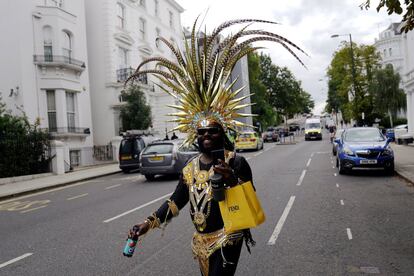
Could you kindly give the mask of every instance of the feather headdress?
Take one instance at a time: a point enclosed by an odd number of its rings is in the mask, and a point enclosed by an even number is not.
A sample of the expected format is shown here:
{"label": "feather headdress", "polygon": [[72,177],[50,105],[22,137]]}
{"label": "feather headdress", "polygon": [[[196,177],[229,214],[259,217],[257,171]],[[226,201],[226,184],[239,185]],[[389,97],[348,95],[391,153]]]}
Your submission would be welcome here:
{"label": "feather headdress", "polygon": [[[197,135],[197,128],[212,122],[219,123],[225,129],[237,130],[242,127],[254,127],[240,122],[237,118],[254,116],[250,114],[246,114],[239,112],[244,108],[253,104],[242,104],[242,101],[251,95],[238,96],[244,87],[232,90],[237,80],[230,81],[231,72],[239,59],[262,47],[253,47],[252,43],[259,41],[269,41],[278,43],[288,50],[301,64],[305,66],[291,48],[294,48],[304,53],[298,46],[280,35],[261,30],[247,30],[249,26],[254,23],[278,24],[276,22],[253,19],[239,19],[225,22],[220,25],[209,35],[196,31],[197,19],[193,25],[190,39],[184,42],[185,48],[183,52],[171,42],[162,37],[156,38],[165,44],[174,54],[174,61],[163,57],[151,57],[144,60],[126,82],[139,79],[140,75],[150,73],[160,80],[161,85],[157,84],[161,89],[175,98],[179,104],[167,106],[174,108],[178,111],[167,115],[177,117],[170,122],[175,122],[179,125],[170,131],[181,131],[188,134],[186,142],[190,143],[194,141]],[[219,41],[222,31],[236,24],[245,24],[240,30]],[[155,62],[155,67],[151,69],[141,70],[145,64]],[[240,41],[243,37],[245,41]]]}

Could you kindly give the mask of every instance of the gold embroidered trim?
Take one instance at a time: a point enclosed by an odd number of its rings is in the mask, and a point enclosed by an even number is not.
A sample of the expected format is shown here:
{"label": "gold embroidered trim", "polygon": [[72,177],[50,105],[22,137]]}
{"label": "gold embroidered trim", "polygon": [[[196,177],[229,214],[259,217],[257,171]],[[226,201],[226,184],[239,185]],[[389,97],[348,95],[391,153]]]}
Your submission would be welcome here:
{"label": "gold embroidered trim", "polygon": [[[179,209],[176,204],[173,200],[168,199],[167,201],[169,208],[169,212],[170,210],[174,218],[175,217],[179,215]],[[168,211],[167,214],[168,216]]]}

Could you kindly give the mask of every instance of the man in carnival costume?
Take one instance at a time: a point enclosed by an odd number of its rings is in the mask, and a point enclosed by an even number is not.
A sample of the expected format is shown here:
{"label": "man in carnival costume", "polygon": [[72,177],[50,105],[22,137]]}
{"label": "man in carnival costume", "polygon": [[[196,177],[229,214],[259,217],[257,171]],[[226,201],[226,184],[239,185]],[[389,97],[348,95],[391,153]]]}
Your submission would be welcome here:
{"label": "man in carnival costume", "polygon": [[[176,62],[160,57],[152,57],[142,62],[128,81],[139,78],[140,74],[151,73],[162,82],[160,88],[174,97],[180,104],[171,106],[179,111],[170,115],[178,118],[174,120],[179,125],[171,131],[180,131],[187,134],[186,144],[197,142],[200,154],[189,161],[183,170],[174,193],[161,207],[144,221],[136,225],[140,229],[137,235],[142,236],[152,229],[157,228],[174,218],[186,204],[190,201],[190,215],[196,230],[192,240],[192,250],[199,263],[202,275],[234,275],[244,239],[249,250],[249,246],[254,244],[249,229],[229,233],[225,231],[224,225],[218,202],[213,197],[211,178],[215,173],[221,174],[225,189],[252,180],[252,172],[245,158],[234,153],[234,146],[229,140],[226,134],[227,130],[236,131],[244,127],[252,127],[235,120],[239,118],[253,115],[238,112],[250,104],[240,104],[248,96],[236,97],[243,88],[233,91],[233,87],[236,81],[230,82],[230,75],[237,61],[249,53],[260,48],[250,46],[255,41],[270,41],[280,43],[302,63],[290,47],[303,51],[293,43],[276,34],[260,30],[248,30],[246,26],[234,34],[227,37],[220,42],[216,42],[222,31],[234,25],[258,22],[259,23],[275,24],[274,22],[251,19],[230,20],[220,25],[209,35],[204,34],[200,37],[196,30],[196,19],[191,34],[191,41],[185,43],[185,52],[183,53],[174,45],[162,37],[158,38],[175,54]],[[213,165],[213,151],[224,149],[224,160],[218,160],[218,164]],[[145,63],[156,62],[156,69],[140,70]],[[246,39],[240,42],[241,37]]]}

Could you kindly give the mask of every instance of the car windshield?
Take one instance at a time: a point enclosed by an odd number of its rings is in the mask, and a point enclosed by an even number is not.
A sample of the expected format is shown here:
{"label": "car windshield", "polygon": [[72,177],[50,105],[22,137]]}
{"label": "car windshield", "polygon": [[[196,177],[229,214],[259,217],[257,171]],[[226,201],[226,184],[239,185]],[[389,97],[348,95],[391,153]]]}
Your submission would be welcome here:
{"label": "car windshield", "polygon": [[245,134],[241,134],[240,133],[239,138],[249,138],[253,137],[253,134],[251,133],[243,133]]}
{"label": "car windshield", "polygon": [[376,129],[356,129],[354,130],[350,130],[346,131],[344,136],[344,140],[348,142],[374,142],[383,141],[385,140],[381,133]]}
{"label": "car windshield", "polygon": [[144,150],[143,154],[165,154],[172,153],[173,147],[173,145],[171,144],[153,144],[155,145],[150,145]]}
{"label": "car windshield", "polygon": [[309,129],[316,128],[320,128],[320,123],[308,123],[307,125],[306,123],[306,128]]}

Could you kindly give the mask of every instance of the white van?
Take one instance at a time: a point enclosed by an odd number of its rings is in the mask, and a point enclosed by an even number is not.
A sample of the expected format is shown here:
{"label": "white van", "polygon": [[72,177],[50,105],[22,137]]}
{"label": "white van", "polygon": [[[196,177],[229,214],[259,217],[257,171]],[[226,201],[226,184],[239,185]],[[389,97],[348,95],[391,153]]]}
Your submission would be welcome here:
{"label": "white van", "polygon": [[310,118],[305,121],[305,141],[307,141],[313,139],[317,139],[322,140],[321,122],[319,118]]}

